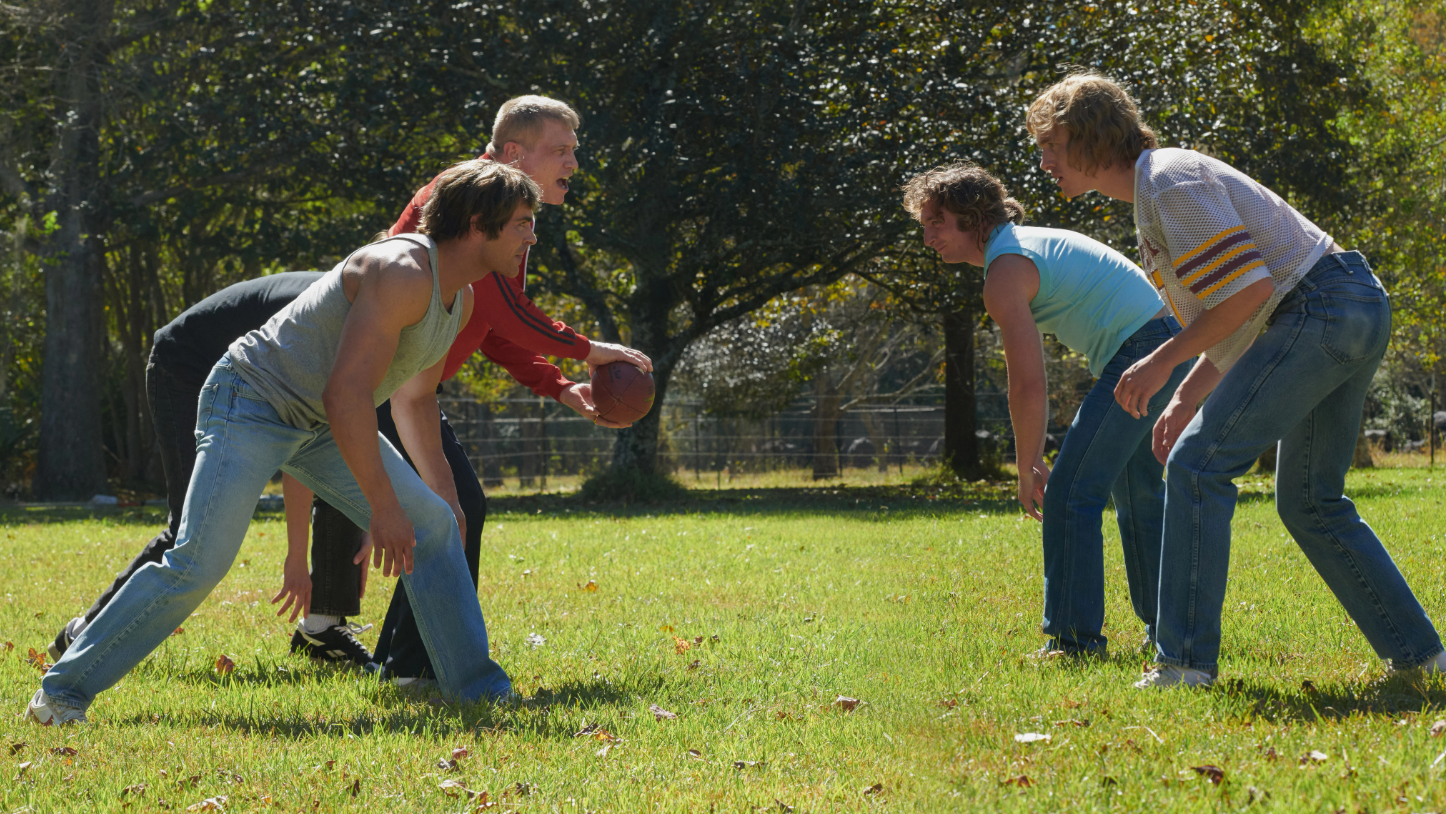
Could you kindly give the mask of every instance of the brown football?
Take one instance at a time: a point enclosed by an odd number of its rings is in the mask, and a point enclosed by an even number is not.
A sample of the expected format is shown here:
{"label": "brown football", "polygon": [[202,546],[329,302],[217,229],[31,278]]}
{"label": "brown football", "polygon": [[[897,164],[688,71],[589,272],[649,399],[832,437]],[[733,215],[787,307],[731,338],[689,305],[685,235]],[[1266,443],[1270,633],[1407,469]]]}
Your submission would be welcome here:
{"label": "brown football", "polygon": [[631,364],[623,362],[615,362],[595,367],[591,381],[593,400],[601,418],[613,423],[626,424],[633,423],[648,413],[652,406],[655,393],[654,381],[650,373],[642,371]]}

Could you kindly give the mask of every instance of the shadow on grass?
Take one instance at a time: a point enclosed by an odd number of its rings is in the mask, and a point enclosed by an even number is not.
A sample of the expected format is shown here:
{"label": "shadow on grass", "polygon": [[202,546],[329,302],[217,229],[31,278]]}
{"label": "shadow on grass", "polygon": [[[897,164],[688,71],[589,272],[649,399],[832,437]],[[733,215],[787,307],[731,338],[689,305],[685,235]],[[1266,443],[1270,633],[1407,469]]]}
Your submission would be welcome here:
{"label": "shadow on grass", "polygon": [[[567,681],[553,688],[539,688],[534,695],[505,702],[461,702],[444,696],[435,686],[400,689],[378,680],[368,691],[379,710],[337,720],[321,715],[265,710],[250,713],[177,710],[160,716],[135,715],[115,721],[120,725],[218,726],[240,733],[292,738],[361,736],[374,733],[447,734],[517,732],[548,739],[575,738],[586,726],[583,717],[595,722],[623,717],[622,710],[640,698],[653,697],[663,681],[655,676],[636,686],[622,685],[603,679]],[[289,670],[237,671],[224,676],[202,670],[191,670],[171,676],[171,680],[211,687],[218,693],[244,687],[312,686],[323,693],[342,671]],[[368,677],[351,674],[360,682]]]}
{"label": "shadow on grass", "polygon": [[1307,680],[1298,688],[1287,688],[1252,679],[1233,679],[1222,682],[1210,691],[1228,701],[1237,701],[1249,706],[1239,712],[1273,723],[1338,721],[1357,716],[1385,715],[1393,717],[1403,714],[1421,712],[1446,706],[1446,683],[1435,677],[1428,679],[1418,671],[1407,671],[1363,684],[1327,683],[1317,686]]}
{"label": "shadow on grass", "polygon": [[[535,515],[633,517],[700,514],[845,516],[857,519],[885,521],[892,519],[964,514],[1013,515],[1021,512],[1014,496],[1014,481],[940,482],[922,480],[909,484],[878,486],[819,485],[812,487],[763,487],[728,489],[685,489],[678,498],[653,501],[588,500],[576,493],[493,497],[488,500],[490,512]],[[97,519],[120,525],[154,526],[158,531],[166,521],[166,511],[161,507],[0,506],[0,525],[45,524]],[[1274,502],[1273,482],[1249,478],[1240,482],[1239,504]],[[1402,490],[1398,484],[1353,484],[1347,495],[1355,499],[1393,496]],[[257,518],[280,519],[281,511],[257,511]]]}

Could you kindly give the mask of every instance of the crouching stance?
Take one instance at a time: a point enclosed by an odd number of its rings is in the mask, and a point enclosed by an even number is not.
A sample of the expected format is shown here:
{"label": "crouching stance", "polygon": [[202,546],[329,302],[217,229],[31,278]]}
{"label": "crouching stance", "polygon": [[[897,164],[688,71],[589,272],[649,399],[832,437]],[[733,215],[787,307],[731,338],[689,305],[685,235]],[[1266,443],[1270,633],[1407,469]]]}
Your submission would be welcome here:
{"label": "crouching stance", "polygon": [[1391,316],[1387,295],[1361,253],[1345,251],[1325,232],[1269,189],[1220,160],[1189,150],[1160,147],[1126,90],[1100,75],[1076,74],[1048,89],[1030,108],[1027,125],[1042,149],[1041,163],[1070,198],[1093,189],[1134,205],[1140,253],[1149,272],[1187,328],[1122,374],[1114,396],[1130,415],[1144,415],[1143,404],[1154,403],[1178,360],[1204,353],[1163,411],[1155,411],[1154,446],[1167,474],[1155,669],[1135,686],[1209,685],[1217,675],[1236,490],[1233,483],[1269,448],[1278,444],[1275,502],[1285,527],[1375,651],[1394,668],[1446,669],[1440,636],[1382,543],[1343,492],[1366,393],[1389,341]]}
{"label": "crouching stance", "polygon": [[[1064,230],[1021,226],[1025,210],[984,170],[964,163],[937,168],[913,178],[905,187],[905,206],[924,224],[924,240],[948,263],[964,262],[985,269],[984,300],[988,313],[1000,327],[1007,362],[1009,403],[1015,434],[1019,479],[1018,500],[1032,517],[1042,519],[1045,584],[1043,632],[1051,638],[1040,654],[1105,655],[1102,514],[1108,499],[1114,497],[1132,606],[1152,638],[1155,617],[1164,493],[1162,467],[1151,452],[1151,419],[1130,416],[1114,402],[1113,391],[1122,373],[1180,331],[1142,271],[1118,252],[1081,234]],[[1086,356],[1096,383],[1084,400],[1062,444],[1052,473],[1043,460],[1047,413],[1044,355],[1040,332],[1052,332],[1068,347]],[[1162,410],[1191,367],[1185,360],[1175,366],[1150,405],[1152,415]]]}
{"label": "crouching stance", "polygon": [[[400,236],[359,249],[265,324],[234,342],[202,389],[197,418],[197,459],[183,509],[176,545],[161,561],[138,570],[47,673],[27,712],[45,724],[80,720],[98,693],[114,685],[189,616],[230,569],[250,522],[258,493],[279,467],[370,531],[374,561],[387,576],[400,572],[441,689],[466,700],[505,698],[510,692],[509,676],[490,658],[485,626],[462,552],[459,524],[464,522],[449,468],[440,447],[435,391],[446,352],[473,308],[470,284],[493,272],[515,269],[533,239],[532,213],[541,196],[537,185],[518,170],[495,163],[472,161],[457,165],[439,179],[417,234]],[[397,449],[378,435],[375,408],[390,397],[401,442],[416,465],[415,472]]]}

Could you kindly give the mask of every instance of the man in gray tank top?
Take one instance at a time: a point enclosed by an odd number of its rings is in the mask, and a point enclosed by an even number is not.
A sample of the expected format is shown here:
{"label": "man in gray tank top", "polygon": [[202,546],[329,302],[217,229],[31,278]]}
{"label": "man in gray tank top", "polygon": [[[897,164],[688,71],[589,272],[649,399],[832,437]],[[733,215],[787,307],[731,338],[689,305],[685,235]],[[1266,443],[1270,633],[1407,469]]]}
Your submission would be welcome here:
{"label": "man in gray tank top", "polygon": [[[235,559],[263,485],[279,467],[370,531],[373,561],[388,576],[400,573],[441,689],[464,700],[503,699],[512,693],[509,677],[490,657],[485,625],[463,555],[459,524],[465,523],[449,467],[442,455],[436,392],[447,350],[473,308],[471,282],[516,268],[533,239],[533,213],[542,191],[526,174],[505,165],[474,160],[457,165],[440,177],[421,219],[420,234],[401,235],[359,249],[259,329],[237,340],[216,365],[202,390],[197,423],[197,460],[184,505],[177,544],[164,558],[137,571],[45,676],[26,713],[41,724],[79,722],[97,694],[115,684],[180,625],[221,580]],[[375,408],[389,398],[400,437],[417,470],[378,432]]]}

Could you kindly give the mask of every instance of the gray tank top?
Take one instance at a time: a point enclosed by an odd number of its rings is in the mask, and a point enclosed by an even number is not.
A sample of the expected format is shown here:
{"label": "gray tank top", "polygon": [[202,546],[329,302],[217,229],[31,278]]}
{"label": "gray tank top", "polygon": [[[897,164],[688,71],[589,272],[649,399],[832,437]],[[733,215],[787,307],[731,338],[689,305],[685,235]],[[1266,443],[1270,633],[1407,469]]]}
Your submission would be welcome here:
{"label": "gray tank top", "polygon": [[[342,273],[349,256],[263,325],[233,342],[228,351],[238,374],[275,408],[283,421],[298,428],[311,429],[328,422],[321,397],[334,365],[343,326],[351,307],[343,288]],[[435,243],[422,234],[408,234],[387,238],[407,240],[427,248],[433,278],[432,295],[426,315],[417,323],[402,329],[397,350],[380,386],[373,392],[374,406],[382,405],[410,378],[437,363],[447,352],[461,327],[462,299],[456,296],[450,312],[443,306]]]}

